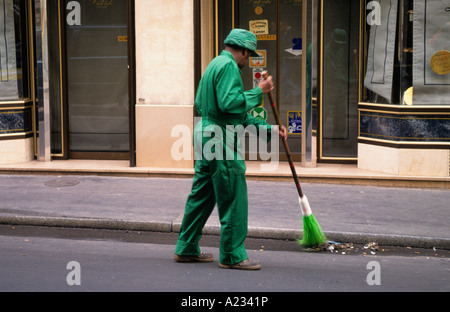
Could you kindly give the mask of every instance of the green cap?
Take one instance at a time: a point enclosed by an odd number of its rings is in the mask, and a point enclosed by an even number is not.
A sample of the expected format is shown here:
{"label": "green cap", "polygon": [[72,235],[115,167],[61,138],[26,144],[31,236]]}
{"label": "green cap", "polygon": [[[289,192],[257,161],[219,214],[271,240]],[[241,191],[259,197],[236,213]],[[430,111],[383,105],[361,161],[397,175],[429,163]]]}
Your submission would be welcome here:
{"label": "green cap", "polygon": [[239,29],[237,28],[232,30],[224,42],[226,44],[230,44],[238,46],[245,49],[249,50],[252,57],[258,57],[259,55],[260,54],[256,53],[257,42],[257,38],[255,34],[251,32],[244,29]]}

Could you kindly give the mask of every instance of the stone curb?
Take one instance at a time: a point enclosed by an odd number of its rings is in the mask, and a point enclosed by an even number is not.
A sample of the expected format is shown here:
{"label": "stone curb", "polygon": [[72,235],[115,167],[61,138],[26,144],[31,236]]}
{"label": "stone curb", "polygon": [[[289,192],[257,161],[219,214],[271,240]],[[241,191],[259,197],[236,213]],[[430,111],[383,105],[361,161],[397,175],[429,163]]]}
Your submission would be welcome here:
{"label": "stone curb", "polygon": [[[179,232],[180,224],[177,222],[142,222],[127,220],[105,219],[64,217],[15,216],[9,215],[0,215],[0,224],[9,225],[39,226],[52,227],[83,228],[113,230],[145,231],[169,233],[174,232]],[[379,245],[421,248],[437,248],[450,249],[450,239],[446,238],[439,238],[412,236],[382,234],[361,233],[339,232],[324,232],[328,240],[344,243],[353,243],[366,244],[370,242],[377,242]],[[248,237],[252,238],[286,240],[295,240],[301,237],[302,231],[298,230],[260,227],[249,227],[248,232]],[[220,225],[206,225],[203,231],[204,235],[220,235]]]}

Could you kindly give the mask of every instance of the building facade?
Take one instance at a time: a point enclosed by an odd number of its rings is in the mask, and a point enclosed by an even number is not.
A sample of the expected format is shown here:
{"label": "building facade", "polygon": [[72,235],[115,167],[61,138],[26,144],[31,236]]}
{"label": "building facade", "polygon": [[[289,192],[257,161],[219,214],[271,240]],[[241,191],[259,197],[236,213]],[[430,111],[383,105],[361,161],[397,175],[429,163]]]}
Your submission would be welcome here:
{"label": "building facade", "polygon": [[[194,104],[196,88],[207,65],[223,48],[223,40],[232,28],[247,28],[257,34],[259,57],[251,59],[248,68],[243,69],[244,86],[248,89],[257,85],[264,69],[275,78],[276,86],[274,92],[283,122],[289,130],[289,143],[295,160],[306,166],[315,166],[319,163],[354,163],[360,168],[398,175],[449,177],[450,156],[450,2],[437,0],[128,0],[0,0],[0,165],[38,160],[97,159],[129,160],[131,167],[192,168],[194,163],[191,138],[196,115]],[[274,119],[266,100],[252,114],[273,123]],[[280,160],[285,152],[280,144]]]}

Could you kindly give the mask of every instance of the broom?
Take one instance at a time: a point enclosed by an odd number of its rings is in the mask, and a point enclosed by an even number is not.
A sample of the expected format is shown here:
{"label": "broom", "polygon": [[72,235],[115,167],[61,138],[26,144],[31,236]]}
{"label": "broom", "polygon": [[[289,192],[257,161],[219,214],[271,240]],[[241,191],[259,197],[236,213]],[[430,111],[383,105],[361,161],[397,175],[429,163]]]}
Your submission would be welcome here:
{"label": "broom", "polygon": [[[326,241],[326,237],[322,231],[320,226],[313,214],[309,203],[307,198],[302,189],[296,173],[295,167],[292,159],[289,147],[286,140],[283,140],[284,147],[289,163],[296,186],[299,196],[299,202],[301,209],[303,217],[303,238],[298,240],[298,243],[303,246],[308,248],[311,247],[316,247],[325,243]],[[277,123],[281,130],[282,125],[276,103],[271,92],[268,93],[271,106]],[[268,74],[266,70],[263,74],[263,78],[267,80]]]}

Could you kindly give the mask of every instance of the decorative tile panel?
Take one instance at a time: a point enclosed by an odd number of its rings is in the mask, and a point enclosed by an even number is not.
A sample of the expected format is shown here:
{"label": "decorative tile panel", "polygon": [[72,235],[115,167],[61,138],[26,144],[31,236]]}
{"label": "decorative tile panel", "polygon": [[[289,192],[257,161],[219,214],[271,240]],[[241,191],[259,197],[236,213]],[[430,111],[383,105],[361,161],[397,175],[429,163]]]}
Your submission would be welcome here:
{"label": "decorative tile panel", "polygon": [[32,111],[31,107],[20,109],[16,109],[0,110],[0,136],[7,134],[12,134],[28,132],[32,131]]}
{"label": "decorative tile panel", "polygon": [[378,139],[399,142],[450,142],[450,115],[437,113],[429,114],[424,114],[404,113],[404,114],[384,112],[368,111],[360,110],[359,116],[360,120],[360,138]]}

